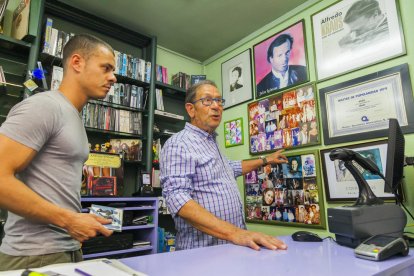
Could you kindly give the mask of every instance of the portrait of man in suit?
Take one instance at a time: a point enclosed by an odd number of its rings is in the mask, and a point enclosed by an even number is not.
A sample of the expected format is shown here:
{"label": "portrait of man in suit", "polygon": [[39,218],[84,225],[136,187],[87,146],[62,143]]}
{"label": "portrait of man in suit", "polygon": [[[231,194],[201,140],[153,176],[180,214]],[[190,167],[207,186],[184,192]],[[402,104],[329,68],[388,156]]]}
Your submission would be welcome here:
{"label": "portrait of man in suit", "polygon": [[285,33],[276,37],[269,46],[267,52],[267,61],[271,66],[271,71],[257,84],[257,95],[263,95],[270,91],[287,87],[297,83],[298,84],[307,80],[307,71],[306,66],[294,65],[289,64],[292,49],[294,42],[294,38],[289,34]]}

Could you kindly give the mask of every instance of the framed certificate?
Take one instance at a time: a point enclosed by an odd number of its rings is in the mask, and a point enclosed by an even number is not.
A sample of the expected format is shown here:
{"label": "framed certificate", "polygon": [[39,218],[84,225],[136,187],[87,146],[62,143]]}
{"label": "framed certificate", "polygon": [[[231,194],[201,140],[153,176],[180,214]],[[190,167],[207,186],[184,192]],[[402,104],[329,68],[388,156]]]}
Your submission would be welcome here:
{"label": "framed certificate", "polygon": [[322,118],[323,132],[325,144],[332,144],[370,139],[387,136],[388,118],[397,118],[404,133],[410,133],[414,132],[414,105],[410,78],[408,68],[408,64],[403,64],[398,66],[364,76],[328,87],[320,89],[321,112]]}

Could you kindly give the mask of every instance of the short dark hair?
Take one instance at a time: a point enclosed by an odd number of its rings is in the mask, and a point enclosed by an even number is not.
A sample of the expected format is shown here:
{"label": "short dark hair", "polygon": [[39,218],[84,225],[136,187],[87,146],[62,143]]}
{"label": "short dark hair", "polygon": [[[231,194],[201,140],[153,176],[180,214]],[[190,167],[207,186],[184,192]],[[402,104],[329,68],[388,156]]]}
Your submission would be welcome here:
{"label": "short dark hair", "polygon": [[204,85],[211,85],[217,88],[218,88],[214,81],[208,80],[202,80],[188,88],[185,100],[185,103],[190,103],[194,102],[198,88]]}
{"label": "short dark hair", "polygon": [[281,35],[276,37],[269,46],[267,53],[267,61],[270,62],[270,58],[273,57],[273,50],[274,48],[279,46],[288,41],[290,42],[290,48],[292,48],[293,42],[293,38],[291,35],[287,34],[283,34]]}
{"label": "short dark hair", "polygon": [[381,10],[380,10],[378,1],[376,0],[361,0],[352,4],[350,8],[348,10],[343,21],[346,23],[348,23],[352,22],[361,17],[370,17],[381,14]]}
{"label": "short dark hair", "polygon": [[92,55],[93,55],[95,51],[98,46],[102,46],[114,53],[113,48],[109,44],[102,40],[92,35],[88,34],[79,34],[72,37],[65,45],[63,49],[63,53],[62,62],[64,68],[68,60],[76,51],[83,55],[84,58],[87,59]]}
{"label": "short dark hair", "polygon": [[240,66],[235,66],[237,67],[233,68],[232,72],[237,71],[238,73],[239,78],[241,76],[241,72],[242,70]]}

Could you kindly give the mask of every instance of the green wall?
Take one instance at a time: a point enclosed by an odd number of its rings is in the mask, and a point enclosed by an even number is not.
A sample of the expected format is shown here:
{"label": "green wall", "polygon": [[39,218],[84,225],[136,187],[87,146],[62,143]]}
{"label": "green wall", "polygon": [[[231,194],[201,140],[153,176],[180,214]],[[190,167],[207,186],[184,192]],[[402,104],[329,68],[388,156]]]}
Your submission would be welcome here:
{"label": "green wall", "polygon": [[200,61],[196,60],[167,49],[161,46],[157,46],[157,64],[163,66],[167,68],[168,83],[171,83],[171,76],[179,72],[183,72],[190,75],[194,75],[203,74],[203,67]]}
{"label": "green wall", "polygon": [[[257,31],[240,42],[205,62],[204,67],[204,73],[210,79],[216,82],[221,88],[221,64],[225,61],[240,53],[256,44],[302,19],[306,20],[305,21],[308,56],[308,64],[310,72],[310,80],[316,82],[318,89],[391,67],[405,63],[409,63],[411,79],[414,83],[414,34],[411,29],[414,24],[414,19],[412,16],[414,9],[414,1],[410,0],[399,0],[400,11],[405,39],[407,54],[403,56],[374,65],[325,81],[317,82],[316,77],[313,47],[311,23],[311,15],[336,2],[333,0],[323,0],[321,1],[308,1],[298,9],[293,11],[287,15],[281,20],[278,20]],[[227,157],[231,159],[243,159],[254,158],[249,154],[247,103],[229,109],[224,111],[222,122],[230,120],[239,117],[243,117],[244,125],[244,136],[246,140],[244,145],[225,149],[224,144],[223,125],[221,124],[217,131],[220,138],[218,139],[220,147]],[[251,230],[260,231],[273,235],[287,235],[299,229],[294,227],[255,224],[249,223],[247,227]],[[404,187],[407,199],[406,204],[410,212],[414,212],[414,195],[413,191],[414,167],[405,167],[406,182]],[[414,134],[406,135],[406,155],[410,156],[414,156]],[[325,149],[325,145],[309,147],[305,150]],[[237,181],[242,195],[243,193],[243,184],[241,176]],[[328,234],[327,230],[311,230],[323,235]],[[325,208],[338,206],[338,204],[327,204],[325,201]],[[300,149],[298,150],[289,150],[288,153],[292,153],[306,149]]]}

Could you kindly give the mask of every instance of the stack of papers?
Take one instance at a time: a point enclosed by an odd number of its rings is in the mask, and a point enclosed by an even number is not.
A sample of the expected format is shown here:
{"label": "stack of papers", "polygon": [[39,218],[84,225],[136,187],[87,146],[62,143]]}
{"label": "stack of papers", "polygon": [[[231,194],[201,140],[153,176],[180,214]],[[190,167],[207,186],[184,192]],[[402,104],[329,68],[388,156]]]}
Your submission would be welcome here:
{"label": "stack of papers", "polygon": [[[50,276],[78,276],[82,275],[75,271],[75,269],[80,270],[83,272],[92,276],[112,275],[121,276],[146,276],[146,274],[136,271],[130,268],[117,260],[103,259],[98,259],[74,263],[57,264],[31,269],[33,271],[43,273]],[[20,276],[24,270],[15,270],[11,271],[5,272],[0,272],[0,276]]]}

